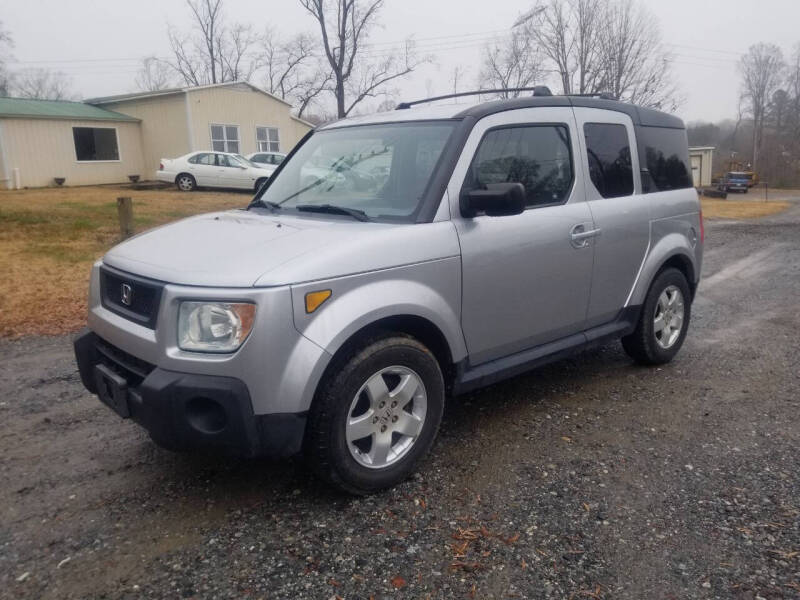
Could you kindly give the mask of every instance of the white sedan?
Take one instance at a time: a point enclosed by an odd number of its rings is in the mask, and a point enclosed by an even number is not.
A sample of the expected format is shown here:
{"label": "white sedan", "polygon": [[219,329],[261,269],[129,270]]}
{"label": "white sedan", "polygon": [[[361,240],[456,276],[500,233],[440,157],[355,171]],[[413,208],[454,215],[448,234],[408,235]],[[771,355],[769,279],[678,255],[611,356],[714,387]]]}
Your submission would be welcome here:
{"label": "white sedan", "polygon": [[248,160],[260,167],[264,168],[270,171],[271,173],[275,171],[282,161],[286,158],[286,154],[275,152],[256,152],[247,155]]}
{"label": "white sedan", "polygon": [[175,159],[161,159],[156,176],[157,180],[174,184],[182,191],[191,191],[199,187],[236,188],[257,191],[269,178],[273,170],[251,162],[239,154],[205,151],[190,153]]}

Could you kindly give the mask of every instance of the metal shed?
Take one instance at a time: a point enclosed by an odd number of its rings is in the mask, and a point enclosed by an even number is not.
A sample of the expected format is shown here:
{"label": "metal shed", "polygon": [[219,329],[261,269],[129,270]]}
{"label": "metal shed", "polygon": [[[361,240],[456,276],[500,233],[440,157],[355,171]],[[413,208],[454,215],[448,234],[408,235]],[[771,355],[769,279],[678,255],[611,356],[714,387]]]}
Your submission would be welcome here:
{"label": "metal shed", "polygon": [[712,178],[713,158],[715,147],[708,146],[704,147],[689,147],[690,161],[694,186],[698,188],[710,186]]}

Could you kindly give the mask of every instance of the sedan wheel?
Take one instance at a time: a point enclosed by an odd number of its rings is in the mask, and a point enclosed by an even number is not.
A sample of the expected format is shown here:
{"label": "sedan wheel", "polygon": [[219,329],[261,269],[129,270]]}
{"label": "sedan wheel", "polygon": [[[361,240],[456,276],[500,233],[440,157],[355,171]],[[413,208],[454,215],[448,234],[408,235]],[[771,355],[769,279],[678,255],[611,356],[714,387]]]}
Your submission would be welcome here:
{"label": "sedan wheel", "polygon": [[176,184],[179,190],[184,191],[192,191],[195,189],[196,185],[194,178],[190,175],[186,174],[183,174],[178,176],[176,180]]}

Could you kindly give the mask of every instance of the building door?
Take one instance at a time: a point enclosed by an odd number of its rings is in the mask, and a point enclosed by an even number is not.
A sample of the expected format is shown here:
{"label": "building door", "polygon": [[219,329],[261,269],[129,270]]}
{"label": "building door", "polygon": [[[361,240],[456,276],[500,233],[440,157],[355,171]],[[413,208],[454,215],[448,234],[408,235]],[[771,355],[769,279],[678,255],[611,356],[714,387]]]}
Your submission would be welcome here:
{"label": "building door", "polygon": [[693,155],[690,157],[692,174],[693,183],[694,187],[702,187],[702,156]]}

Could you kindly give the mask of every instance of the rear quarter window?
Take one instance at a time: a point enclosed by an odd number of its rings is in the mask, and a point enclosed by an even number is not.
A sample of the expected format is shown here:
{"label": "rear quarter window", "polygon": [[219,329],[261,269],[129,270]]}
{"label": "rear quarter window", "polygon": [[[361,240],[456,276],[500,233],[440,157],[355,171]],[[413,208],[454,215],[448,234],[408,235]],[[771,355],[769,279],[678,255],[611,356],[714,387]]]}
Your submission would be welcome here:
{"label": "rear quarter window", "polygon": [[645,169],[642,173],[642,184],[643,192],[650,193],[689,188],[693,187],[689,159],[687,135],[685,129],[678,129],[642,126],[637,128],[640,162]]}

